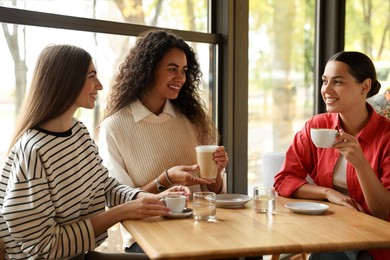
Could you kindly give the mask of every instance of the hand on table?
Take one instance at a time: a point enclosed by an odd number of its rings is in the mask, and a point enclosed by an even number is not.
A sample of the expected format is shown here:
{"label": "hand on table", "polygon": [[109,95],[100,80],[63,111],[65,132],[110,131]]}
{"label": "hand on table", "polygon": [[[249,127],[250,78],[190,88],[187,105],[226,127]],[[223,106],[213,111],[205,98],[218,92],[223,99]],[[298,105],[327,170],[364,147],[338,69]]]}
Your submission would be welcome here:
{"label": "hand on table", "polygon": [[165,204],[156,197],[141,197],[134,200],[129,201],[121,205],[121,206],[124,211],[124,215],[126,219],[142,219],[155,216],[165,215],[169,215],[170,209],[165,206]]}
{"label": "hand on table", "polygon": [[328,189],[327,193],[326,193],[328,201],[338,205],[341,205],[350,208],[355,209],[362,212],[364,211],[362,206],[355,201],[354,199],[347,196],[333,189]]}

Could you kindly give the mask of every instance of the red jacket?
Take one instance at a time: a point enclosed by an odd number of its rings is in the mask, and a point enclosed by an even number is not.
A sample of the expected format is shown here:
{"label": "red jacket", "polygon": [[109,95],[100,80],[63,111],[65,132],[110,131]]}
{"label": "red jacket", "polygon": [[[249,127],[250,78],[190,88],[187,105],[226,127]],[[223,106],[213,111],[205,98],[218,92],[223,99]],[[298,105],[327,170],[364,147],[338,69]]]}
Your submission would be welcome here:
{"label": "red jacket", "polygon": [[[316,148],[311,140],[310,133],[310,128],[325,128],[340,129],[340,123],[338,113],[323,113],[315,116],[305,123],[304,128],[295,135],[293,142],[286,154],[286,158],[281,170],[275,177],[275,181],[274,185],[279,195],[287,197],[291,197],[292,193],[305,183],[307,175],[311,177],[316,185],[333,188],[332,177],[334,168],[340,154],[338,150],[330,148],[326,149]],[[362,131],[357,136],[358,140],[365,156],[384,187],[390,190],[390,121],[373,110],[371,106],[367,104],[368,109],[371,111],[371,117],[369,121]],[[350,197],[356,200],[359,204],[363,206],[366,213],[371,215],[362,192],[354,167],[349,163],[347,163],[346,175],[348,190]],[[374,250],[369,252],[377,259],[390,259],[390,249],[388,250]],[[387,219],[390,222],[390,213]]]}

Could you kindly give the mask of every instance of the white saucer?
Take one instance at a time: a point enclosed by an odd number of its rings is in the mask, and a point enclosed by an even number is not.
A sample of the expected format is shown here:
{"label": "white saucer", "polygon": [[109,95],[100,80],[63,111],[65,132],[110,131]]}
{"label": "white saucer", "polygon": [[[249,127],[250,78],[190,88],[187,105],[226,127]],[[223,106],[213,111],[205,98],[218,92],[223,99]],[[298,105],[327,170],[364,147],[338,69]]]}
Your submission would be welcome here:
{"label": "white saucer", "polygon": [[193,210],[191,208],[187,208],[182,211],[184,212],[178,213],[172,213],[172,212],[168,215],[163,217],[168,218],[184,218],[192,215]]}
{"label": "white saucer", "polygon": [[294,212],[296,213],[307,214],[313,214],[311,215],[317,214],[321,214],[329,208],[329,206],[325,204],[321,203],[311,202],[293,202],[285,204],[285,207],[290,209]]}
{"label": "white saucer", "polygon": [[226,208],[240,208],[244,207],[245,204],[250,201],[250,197],[246,195],[240,194],[217,194],[216,197],[216,205],[217,207]]}

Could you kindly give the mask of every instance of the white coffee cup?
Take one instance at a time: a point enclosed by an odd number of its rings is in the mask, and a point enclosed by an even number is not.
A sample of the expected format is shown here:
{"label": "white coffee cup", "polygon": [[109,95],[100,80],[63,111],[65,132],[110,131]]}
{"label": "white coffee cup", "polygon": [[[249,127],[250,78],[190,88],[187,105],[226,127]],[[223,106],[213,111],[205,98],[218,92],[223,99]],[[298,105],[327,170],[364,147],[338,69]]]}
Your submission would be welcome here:
{"label": "white coffee cup", "polygon": [[333,144],[335,142],[338,131],[339,130],[334,129],[318,128],[310,128],[311,138],[316,147],[321,148],[330,148]]}
{"label": "white coffee cup", "polygon": [[183,212],[184,209],[186,204],[186,196],[182,195],[169,195],[161,199],[165,204],[168,208],[170,208],[172,213],[179,213]]}
{"label": "white coffee cup", "polygon": [[211,179],[215,179],[217,175],[218,171],[218,166],[214,160],[213,158],[213,154],[217,149],[220,146],[216,145],[203,145],[195,147],[197,156],[197,162],[199,166],[200,176],[202,178]]}

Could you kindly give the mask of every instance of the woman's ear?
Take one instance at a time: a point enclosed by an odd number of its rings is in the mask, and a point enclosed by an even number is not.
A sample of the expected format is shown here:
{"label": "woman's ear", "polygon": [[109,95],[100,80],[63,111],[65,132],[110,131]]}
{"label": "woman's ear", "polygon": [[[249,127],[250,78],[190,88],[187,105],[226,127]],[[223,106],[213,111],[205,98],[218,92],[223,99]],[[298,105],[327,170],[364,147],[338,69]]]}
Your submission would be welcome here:
{"label": "woman's ear", "polygon": [[372,83],[372,80],[369,78],[368,78],[364,80],[362,84],[362,94],[366,94],[370,91]]}

